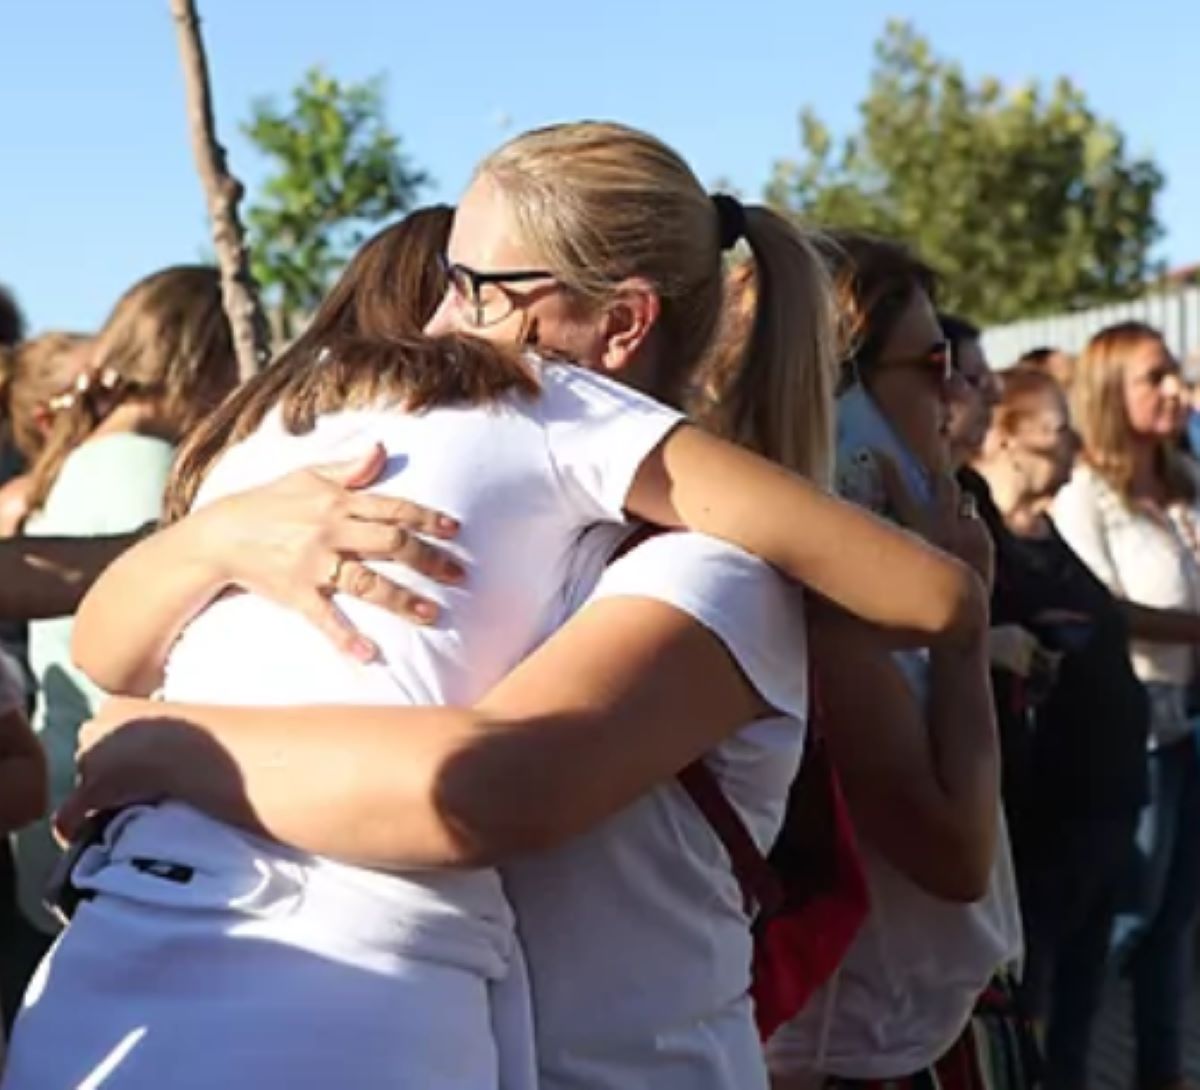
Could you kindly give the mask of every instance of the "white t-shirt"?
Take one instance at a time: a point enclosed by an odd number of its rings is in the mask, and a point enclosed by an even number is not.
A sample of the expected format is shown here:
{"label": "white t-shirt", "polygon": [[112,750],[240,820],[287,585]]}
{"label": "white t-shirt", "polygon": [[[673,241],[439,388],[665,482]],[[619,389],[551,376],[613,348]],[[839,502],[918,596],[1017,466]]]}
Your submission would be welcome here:
{"label": "white t-shirt", "polygon": [[[996,855],[988,890],[980,901],[970,904],[950,903],[928,895],[881,857],[866,840],[860,842],[869,891],[870,913],[834,977],[811,998],[797,1017],[778,1030],[767,1046],[770,1068],[782,1075],[815,1073],[867,1080],[904,1077],[924,1068],[943,1055],[963,1029],[978,997],[997,970],[1018,961],[1023,947],[1019,903],[1006,825],[1001,811]],[[923,649],[896,654],[895,658],[920,701],[925,702],[928,690],[928,655]]]}
{"label": "white t-shirt", "polygon": [[[765,1090],[768,1080],[748,994],[751,938],[740,891],[724,848],[691,800],[673,780],[556,851],[516,861],[501,869],[515,910],[532,982],[541,1090]],[[807,705],[807,658],[802,595],[759,560],[700,534],[665,534],[639,545],[604,571],[591,600],[630,596],[663,601],[696,619],[718,637],[762,698],[783,714],[748,724],[707,759],[726,793],[763,851],[778,833],[802,749]],[[612,546],[612,537],[599,527],[583,541],[578,589],[586,595]],[[637,724],[630,723],[629,746],[637,746]]]}
{"label": "white t-shirt", "polygon": [[[1053,522],[1064,539],[1113,594],[1145,606],[1200,612],[1200,569],[1182,531],[1180,519],[1195,518],[1195,513],[1180,506],[1171,511],[1167,522],[1123,502],[1114,489],[1089,466],[1079,465],[1069,482],[1058,494],[1052,507]],[[1195,667],[1195,650],[1188,645],[1153,643],[1131,641],[1131,655],[1135,673],[1143,682],[1161,682],[1183,687],[1191,682]]]}
{"label": "white t-shirt", "polygon": [[[486,407],[446,407],[409,415],[390,407],[323,416],[308,435],[287,435],[276,413],[220,460],[200,489],[199,506],[302,467],[347,457],[381,441],[389,456],[389,469],[371,491],[406,497],[456,516],[464,527],[453,547],[469,573],[463,587],[443,588],[393,564],[376,567],[439,601],[445,610],[436,626],[421,627],[342,595],[336,602],[380,649],[379,662],[364,666],[338,654],[321,634],[292,612],[252,594],[225,595],[190,623],[169,655],[164,690],[167,700],[240,705],[468,705],[483,695],[561,622],[563,591],[574,569],[575,543],[591,524],[622,521],[625,498],[638,467],[680,419],[678,412],[574,366],[542,365],[540,397],[507,396]],[[114,896],[110,904],[149,905],[138,930],[152,946],[157,929],[197,928],[184,947],[193,963],[230,956],[240,938],[270,939],[245,945],[244,1004],[259,1002],[276,1013],[274,1034],[293,1037],[319,997],[282,993],[277,971],[256,971],[256,958],[290,945],[298,957],[346,967],[336,986],[352,1026],[311,1042],[314,1059],[337,1045],[364,1071],[394,1071],[394,1057],[374,1055],[364,1041],[380,1031],[379,1020],[430,1017],[428,992],[420,995],[413,963],[460,971],[464,997],[443,1014],[442,1029],[464,1060],[494,1047],[466,1018],[467,980],[520,981],[512,913],[494,870],[382,873],[306,856],[227,827],[175,801],[123,813],[102,846],[84,854],[74,874],[77,885]],[[180,997],[197,1032],[178,1048],[194,1063],[239,1031],[229,1011],[191,996]],[[306,1044],[261,1040],[258,1050],[282,1049],[273,1079],[299,1078],[306,1067]],[[413,1055],[396,1077],[420,1086],[458,1086],[435,1075],[443,1059]],[[162,1015],[161,982],[148,982],[144,990],[133,989],[120,1017],[137,1021],[137,1002]],[[145,868],[144,859],[188,868],[187,881],[174,883]],[[494,1020],[519,1027],[524,985]],[[393,1007],[380,1007],[373,991],[381,978],[391,980]],[[361,1032],[350,1018],[356,1002],[372,1008],[359,1015]],[[501,1075],[501,1086],[525,1085],[523,1079]],[[79,918],[70,931],[78,931],[101,912]],[[337,747],[337,722],[330,721],[330,747]],[[74,949],[88,945],[79,932]]]}

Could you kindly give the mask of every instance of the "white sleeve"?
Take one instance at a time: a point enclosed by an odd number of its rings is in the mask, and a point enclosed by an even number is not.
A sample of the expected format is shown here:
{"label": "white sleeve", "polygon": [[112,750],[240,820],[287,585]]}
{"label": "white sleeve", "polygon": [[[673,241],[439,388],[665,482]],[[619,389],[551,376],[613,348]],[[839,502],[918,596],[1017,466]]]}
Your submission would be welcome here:
{"label": "white sleeve", "polygon": [[545,432],[550,460],[569,501],[586,520],[623,521],[625,500],[637,472],[646,458],[684,418],[682,414],[646,396],[579,367],[553,363],[540,364],[541,393],[537,410]]}
{"label": "white sleeve", "polygon": [[620,597],[638,597],[659,600],[691,616],[720,640],[762,698],[781,713],[805,722],[808,702],[807,649],[803,593],[760,560],[732,546],[700,534],[677,532],[661,534],[639,545],[608,567],[589,601]]}
{"label": "white sleeve", "polygon": [[1113,560],[1103,522],[1101,508],[1103,486],[1092,475],[1091,470],[1077,469],[1071,481],[1056,495],[1051,513],[1054,524],[1061,536],[1098,579],[1106,585],[1113,594],[1123,594],[1121,577]]}

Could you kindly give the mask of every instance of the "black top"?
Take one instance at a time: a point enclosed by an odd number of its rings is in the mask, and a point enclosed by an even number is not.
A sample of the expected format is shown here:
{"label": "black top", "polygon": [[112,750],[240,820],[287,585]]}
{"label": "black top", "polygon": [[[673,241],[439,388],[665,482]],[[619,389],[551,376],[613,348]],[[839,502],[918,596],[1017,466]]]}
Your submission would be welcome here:
{"label": "black top", "polygon": [[[1058,816],[1120,816],[1133,812],[1145,801],[1147,792],[1146,747],[1149,713],[1145,691],[1134,674],[1129,655],[1129,633],[1124,614],[1114,598],[1053,528],[1046,539],[1019,539],[1007,529],[983,478],[967,469],[960,474],[960,485],[972,493],[996,543],[996,576],[992,605],[992,624],[1020,624],[1036,634],[1045,646],[1064,653],[1056,678],[1042,699],[1030,706],[1027,684],[1005,671],[993,671],[1003,748],[1005,805],[1011,824],[1040,823]],[[1040,624],[1038,616],[1048,610],[1070,611],[1090,617],[1089,624]]]}

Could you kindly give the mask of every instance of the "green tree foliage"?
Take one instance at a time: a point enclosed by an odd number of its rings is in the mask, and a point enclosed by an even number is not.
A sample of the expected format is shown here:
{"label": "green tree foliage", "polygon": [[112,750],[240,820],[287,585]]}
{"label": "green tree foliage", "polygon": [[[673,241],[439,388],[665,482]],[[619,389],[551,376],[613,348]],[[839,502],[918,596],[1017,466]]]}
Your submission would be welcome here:
{"label": "green tree foliage", "polygon": [[278,335],[290,336],[299,317],[312,311],[347,258],[375,225],[409,209],[428,178],[410,164],[399,139],[386,124],[381,81],[377,79],[361,84],[342,83],[315,67],[307,72],[284,109],[271,99],[253,103],[251,120],[242,127],[245,134],[272,163],[273,169],[247,210],[254,273],[275,316]]}
{"label": "green tree foliage", "polygon": [[1154,207],[1164,178],[1152,160],[1129,157],[1122,132],[1093,113],[1081,92],[1064,78],[1047,93],[1036,85],[1008,88],[989,78],[971,86],[959,65],[939,57],[909,24],[892,22],[876,46],[876,61],[869,92],[860,106],[861,128],[839,142],[809,109],[801,113],[801,158],[777,163],[765,197],[768,202],[813,224],[867,229],[906,239],[944,275],[943,303],[979,321],[992,323],[1128,297],[1159,271],[1150,254],[1162,231]]}

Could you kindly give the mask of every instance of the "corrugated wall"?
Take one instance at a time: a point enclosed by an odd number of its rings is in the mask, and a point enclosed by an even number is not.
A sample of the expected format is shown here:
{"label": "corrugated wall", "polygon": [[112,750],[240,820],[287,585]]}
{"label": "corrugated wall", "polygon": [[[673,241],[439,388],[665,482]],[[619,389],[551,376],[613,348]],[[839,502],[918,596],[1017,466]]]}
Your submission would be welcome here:
{"label": "corrugated wall", "polygon": [[1076,352],[1082,349],[1091,336],[1108,325],[1125,320],[1144,321],[1162,330],[1171,348],[1192,373],[1200,373],[1200,286],[1074,313],[1037,318],[988,329],[984,336],[984,345],[992,365],[997,368],[1009,367],[1023,352],[1045,346]]}

